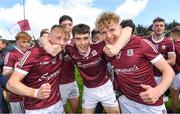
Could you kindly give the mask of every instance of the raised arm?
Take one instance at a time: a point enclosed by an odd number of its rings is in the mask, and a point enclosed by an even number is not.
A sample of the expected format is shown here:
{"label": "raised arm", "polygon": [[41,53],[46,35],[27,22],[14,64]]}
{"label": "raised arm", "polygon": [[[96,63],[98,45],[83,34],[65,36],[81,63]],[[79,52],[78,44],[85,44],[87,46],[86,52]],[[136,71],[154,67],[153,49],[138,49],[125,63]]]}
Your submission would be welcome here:
{"label": "raised arm", "polygon": [[39,42],[40,42],[40,46],[41,44],[42,46],[46,51],[48,53],[53,56],[55,56],[62,51],[60,46],[55,44],[53,45],[49,42],[48,37],[48,35],[47,35],[43,37],[40,37]]}
{"label": "raised arm", "polygon": [[132,28],[130,27],[126,27],[124,28],[123,28],[119,37],[116,43],[113,45],[106,44],[106,47],[105,45],[104,50],[107,55],[107,56],[111,57],[117,54],[118,54],[118,53],[125,45],[128,41],[131,36],[132,32]]}

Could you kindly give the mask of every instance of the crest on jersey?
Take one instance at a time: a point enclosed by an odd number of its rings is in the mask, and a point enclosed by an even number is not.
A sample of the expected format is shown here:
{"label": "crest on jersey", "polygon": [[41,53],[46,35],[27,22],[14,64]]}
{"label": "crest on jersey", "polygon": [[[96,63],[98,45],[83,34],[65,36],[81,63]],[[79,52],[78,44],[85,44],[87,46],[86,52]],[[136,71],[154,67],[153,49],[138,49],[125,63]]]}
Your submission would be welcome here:
{"label": "crest on jersey", "polygon": [[94,50],[91,52],[93,56],[96,56],[97,55],[97,51],[95,50]]}
{"label": "crest on jersey", "polygon": [[162,49],[166,49],[166,45],[162,45]]}
{"label": "crest on jersey", "polygon": [[134,55],[133,49],[128,49],[127,52],[127,56],[131,56]]}
{"label": "crest on jersey", "polygon": [[55,57],[52,61],[52,64],[56,64],[56,59]]}

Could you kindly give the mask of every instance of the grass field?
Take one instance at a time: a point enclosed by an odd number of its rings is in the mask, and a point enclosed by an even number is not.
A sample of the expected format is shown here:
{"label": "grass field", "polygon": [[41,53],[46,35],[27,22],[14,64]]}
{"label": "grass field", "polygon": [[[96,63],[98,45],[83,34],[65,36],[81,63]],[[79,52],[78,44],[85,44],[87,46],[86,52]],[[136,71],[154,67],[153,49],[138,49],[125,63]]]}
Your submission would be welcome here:
{"label": "grass field", "polygon": [[[76,75],[76,78],[78,85],[80,93],[80,98],[82,98],[83,86],[83,81],[76,67],[76,73],[75,71]],[[169,101],[165,103],[167,109],[168,108],[170,107],[171,99],[171,98],[169,98]],[[180,113],[180,99],[178,103],[177,113]],[[70,111],[70,107],[68,103],[67,103],[66,107],[67,111]],[[81,106],[82,103],[80,103],[79,111],[78,111],[80,114],[82,109]],[[82,99],[81,100],[82,102]]]}

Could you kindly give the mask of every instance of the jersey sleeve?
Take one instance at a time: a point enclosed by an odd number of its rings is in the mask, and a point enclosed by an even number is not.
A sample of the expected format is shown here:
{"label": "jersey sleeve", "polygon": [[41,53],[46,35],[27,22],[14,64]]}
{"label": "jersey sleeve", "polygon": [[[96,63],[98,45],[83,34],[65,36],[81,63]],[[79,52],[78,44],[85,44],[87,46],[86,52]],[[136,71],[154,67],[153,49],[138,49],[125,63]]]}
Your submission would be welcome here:
{"label": "jersey sleeve", "polygon": [[9,69],[13,69],[16,61],[15,62],[14,56],[12,52],[8,52],[5,56],[4,61],[4,67],[3,68]]}
{"label": "jersey sleeve", "polygon": [[155,63],[162,58],[162,56],[157,50],[153,44],[149,41],[145,39],[143,39],[141,43],[142,48],[141,48],[144,55],[153,65]]}

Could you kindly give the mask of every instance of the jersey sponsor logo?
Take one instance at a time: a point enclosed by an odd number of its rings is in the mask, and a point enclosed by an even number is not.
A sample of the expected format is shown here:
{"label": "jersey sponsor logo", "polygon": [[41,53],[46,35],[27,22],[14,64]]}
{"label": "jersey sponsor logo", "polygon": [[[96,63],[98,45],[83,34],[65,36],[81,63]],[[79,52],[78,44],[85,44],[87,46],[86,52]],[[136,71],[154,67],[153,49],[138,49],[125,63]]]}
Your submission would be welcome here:
{"label": "jersey sponsor logo", "polygon": [[91,63],[86,63],[84,64],[80,62],[77,62],[77,66],[85,69],[86,68],[91,67],[96,65],[102,60],[100,56],[99,58],[94,61],[90,62]]}
{"label": "jersey sponsor logo", "polygon": [[91,52],[93,56],[96,56],[97,55],[97,51],[95,50],[94,50]]}
{"label": "jersey sponsor logo", "polygon": [[40,77],[38,80],[39,81],[47,81],[56,76],[59,76],[60,70],[62,69],[58,70],[51,74],[47,73],[46,73],[41,76]]}
{"label": "jersey sponsor logo", "polygon": [[139,70],[138,66],[134,65],[132,67],[128,68],[115,69],[116,74],[128,74]]}
{"label": "jersey sponsor logo", "polygon": [[133,49],[128,49],[127,52],[127,56],[131,56],[134,55]]}

